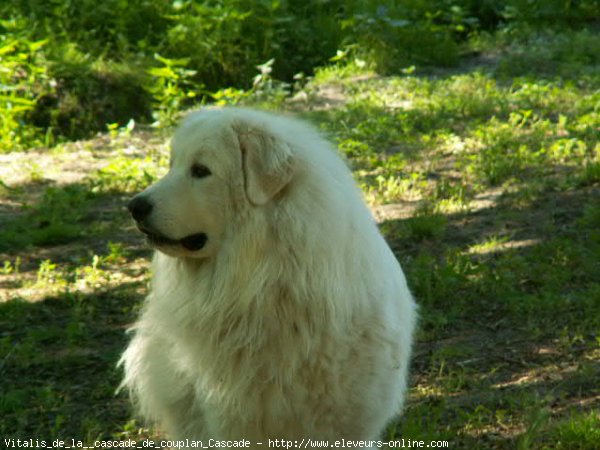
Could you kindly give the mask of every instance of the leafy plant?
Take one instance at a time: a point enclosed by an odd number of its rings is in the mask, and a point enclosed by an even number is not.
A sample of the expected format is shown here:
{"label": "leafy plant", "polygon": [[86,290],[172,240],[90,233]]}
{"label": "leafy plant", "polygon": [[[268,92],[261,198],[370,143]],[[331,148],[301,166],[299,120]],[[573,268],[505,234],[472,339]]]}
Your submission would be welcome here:
{"label": "leafy plant", "polygon": [[26,118],[34,109],[40,95],[47,90],[52,90],[47,67],[44,63],[42,49],[48,43],[47,39],[29,41],[24,30],[26,25],[23,21],[0,21],[0,27],[10,30],[10,34],[0,34],[0,153],[9,151],[18,150],[34,145],[41,145],[44,141],[45,132],[26,122]]}
{"label": "leafy plant", "polygon": [[198,91],[201,87],[191,82],[191,78],[196,74],[195,70],[185,69],[189,62],[189,58],[175,59],[166,58],[156,54],[154,58],[162,64],[162,67],[155,67],[148,70],[149,75],[152,77],[152,82],[148,88],[152,95],[154,100],[153,109],[154,109],[153,116],[155,120],[155,126],[159,126],[163,127],[172,125],[176,119],[177,115],[186,104],[192,99],[196,98]]}

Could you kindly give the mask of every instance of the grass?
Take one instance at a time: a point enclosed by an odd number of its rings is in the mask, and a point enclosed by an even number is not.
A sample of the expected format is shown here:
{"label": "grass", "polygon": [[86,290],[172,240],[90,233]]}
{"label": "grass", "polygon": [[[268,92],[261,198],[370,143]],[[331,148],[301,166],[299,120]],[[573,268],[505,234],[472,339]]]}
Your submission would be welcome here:
{"label": "grass", "polygon": [[[600,390],[598,379],[600,352],[600,131],[598,53],[590,50],[599,40],[597,31],[567,32],[546,35],[545,45],[526,46],[527,42],[542,42],[537,34],[521,35],[499,33],[478,38],[470,43],[477,54],[450,68],[409,68],[399,75],[383,77],[351,51],[303,82],[291,98],[265,74],[264,84],[250,93],[227,89],[214,94],[221,103],[242,103],[292,111],[320,126],[337,144],[347,158],[386,237],[403,266],[422,313],[414,354],[410,396],[404,416],[387,431],[395,438],[449,441],[452,448],[595,449],[600,441]],[[0,434],[6,437],[75,438],[88,443],[99,437],[120,439],[156,436],[132,418],[126,397],[114,393],[122,374],[114,366],[127,341],[123,330],[133,321],[146,290],[149,255],[123,209],[127,198],[159,176],[166,167],[165,135],[132,125],[109,127],[109,132],[92,140],[65,144],[51,150],[0,155],[0,374],[4,386],[0,395]],[[524,64],[524,57],[530,55],[553,64]]]}

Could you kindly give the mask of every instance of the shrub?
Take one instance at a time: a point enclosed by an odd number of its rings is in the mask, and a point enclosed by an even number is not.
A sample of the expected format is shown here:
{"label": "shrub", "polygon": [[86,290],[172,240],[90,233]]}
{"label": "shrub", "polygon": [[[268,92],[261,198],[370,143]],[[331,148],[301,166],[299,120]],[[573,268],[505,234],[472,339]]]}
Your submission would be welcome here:
{"label": "shrub", "polygon": [[36,105],[29,118],[34,125],[41,127],[51,127],[59,135],[72,139],[84,138],[100,130],[104,130],[108,123],[126,124],[131,118],[141,122],[150,117],[151,113],[150,99],[144,87],[147,77],[144,72],[135,70],[131,65],[105,60],[91,61],[89,57],[69,58],[72,52],[66,52],[54,58],[49,67],[55,84],[55,90],[38,97]]}
{"label": "shrub", "polygon": [[[461,52],[461,44],[475,29],[484,28],[492,30],[504,23],[519,25],[575,24],[598,17],[598,3],[591,0],[573,2],[554,0],[546,2],[523,0],[484,1],[464,0],[408,0],[404,2],[351,0],[288,0],[176,0],[78,0],[10,0],[0,6],[0,50],[0,113],[2,133],[0,151],[50,143],[53,137],[80,138],[105,128],[106,123],[125,123],[133,117],[138,122],[158,116],[160,124],[168,124],[176,111],[195,98],[230,87],[240,91],[250,89],[258,66],[272,60],[270,78],[291,84],[296,74],[310,75],[316,67],[327,64],[338,50],[355,52],[366,65],[384,73],[395,73],[413,65],[455,66]],[[591,35],[580,33],[575,42],[558,42],[552,51],[559,63],[584,65],[590,60],[597,60],[597,47]],[[546,55],[543,40],[534,54],[544,63]],[[176,73],[165,77],[165,61],[186,61],[167,67]],[[528,58],[521,61],[518,50],[512,59],[515,67],[523,66]],[[586,50],[574,52],[584,60],[572,61],[572,48]]]}

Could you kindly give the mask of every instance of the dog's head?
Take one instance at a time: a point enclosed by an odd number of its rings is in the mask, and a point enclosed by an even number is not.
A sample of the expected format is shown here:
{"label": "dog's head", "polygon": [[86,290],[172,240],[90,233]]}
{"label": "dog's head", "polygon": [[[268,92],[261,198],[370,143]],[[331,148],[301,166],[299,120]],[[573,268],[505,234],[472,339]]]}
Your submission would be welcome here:
{"label": "dog's head", "polygon": [[134,197],[128,204],[128,208],[139,230],[143,232],[152,246],[169,255],[201,258],[213,255],[217,252],[229,227],[237,225],[241,209],[268,207],[292,180],[294,174],[292,150],[281,137],[277,137],[269,128],[271,119],[269,115],[247,110],[225,109],[199,111],[188,116],[174,135],[171,145],[170,169],[162,179]]}

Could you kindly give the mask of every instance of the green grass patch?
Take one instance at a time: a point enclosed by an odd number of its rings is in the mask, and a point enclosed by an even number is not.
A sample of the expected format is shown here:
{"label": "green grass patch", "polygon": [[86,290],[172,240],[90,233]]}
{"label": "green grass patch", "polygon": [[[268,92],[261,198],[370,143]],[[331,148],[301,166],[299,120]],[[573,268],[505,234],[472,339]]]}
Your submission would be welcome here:
{"label": "green grass patch", "polygon": [[[371,55],[353,41],[321,49],[319,62],[326,65],[296,78],[280,76],[300,67],[306,40],[250,34],[246,45],[281,43],[281,53],[297,46],[292,65],[282,68],[282,60],[258,59],[234,39],[259,18],[236,3],[232,8],[218,2],[210,6],[185,1],[162,6],[150,1],[129,10],[116,25],[106,9],[97,27],[79,30],[77,20],[88,25],[95,10],[53,1],[57,11],[40,8],[51,18],[74,7],[76,20],[65,15],[62,25],[71,47],[34,41],[17,15],[1,25],[14,36],[0,38],[5,57],[1,65],[3,151],[38,145],[54,146],[53,132],[30,124],[24,119],[40,112],[42,98],[51,99],[61,89],[82,100],[89,88],[96,110],[118,104],[99,98],[104,80],[114,80],[115,94],[124,86],[141,85],[163,134],[186,107],[202,102],[203,91],[219,104],[240,104],[292,110],[315,123],[337,143],[380,222],[381,230],[401,262],[420,309],[420,322],[414,354],[410,395],[404,416],[387,431],[391,439],[448,440],[451,448],[596,448],[599,399],[600,267],[600,168],[597,30],[541,30],[514,17],[503,31],[493,33],[495,21],[521,10],[534,22],[542,18],[524,2],[508,1],[484,8],[457,1],[453,13],[446,2],[415,2],[415,11],[396,17],[374,7],[367,11],[331,10],[337,3],[320,4],[317,12],[293,6],[273,26],[275,4],[265,6],[264,32],[288,28],[302,12],[299,31],[326,14],[362,14],[342,34],[373,19],[375,26],[362,36],[372,51]],[[129,197],[161,176],[166,166],[166,152],[149,143],[159,135],[111,115],[107,133],[90,142],[55,146],[48,153],[56,166],[25,154],[18,171],[0,171],[0,373],[5,387],[0,394],[0,433],[8,437],[73,437],[88,443],[99,437],[123,439],[157,436],[134,422],[126,397],[113,395],[121,375],[114,365],[127,340],[123,330],[133,320],[146,291],[148,253],[123,209]],[[89,152],[95,165],[75,182],[48,177],[76,149]],[[550,1],[550,8],[565,13],[565,21],[589,18],[594,6],[584,1],[570,7]],[[112,56],[141,48],[142,75]],[[212,87],[208,74],[234,77],[239,70],[248,83]],[[37,21],[35,33],[57,33],[50,19]],[[433,68],[425,48],[448,51]],[[225,40],[225,47],[201,68],[199,61]],[[62,58],[51,71],[38,69],[44,58]],[[132,26],[132,10],[147,18],[140,30]],[[432,26],[436,31],[421,41],[413,31]],[[190,55],[201,36],[210,37],[201,53]],[[162,51],[174,43],[182,44],[181,55]],[[236,57],[246,65],[221,70]],[[389,49],[389,36],[408,48]],[[469,25],[469,17],[479,18],[482,32]],[[100,46],[99,29],[107,33],[107,48]],[[470,59],[453,59],[473,50],[479,53]],[[435,14],[425,18],[424,10],[435,3]],[[164,41],[154,39],[158,29],[166,30]],[[62,82],[55,84],[53,74],[63,70]],[[75,107],[83,124],[91,118]],[[452,36],[452,43],[441,43],[438,36]],[[318,43],[318,32],[304,39]],[[410,59],[422,49],[422,59]]]}

